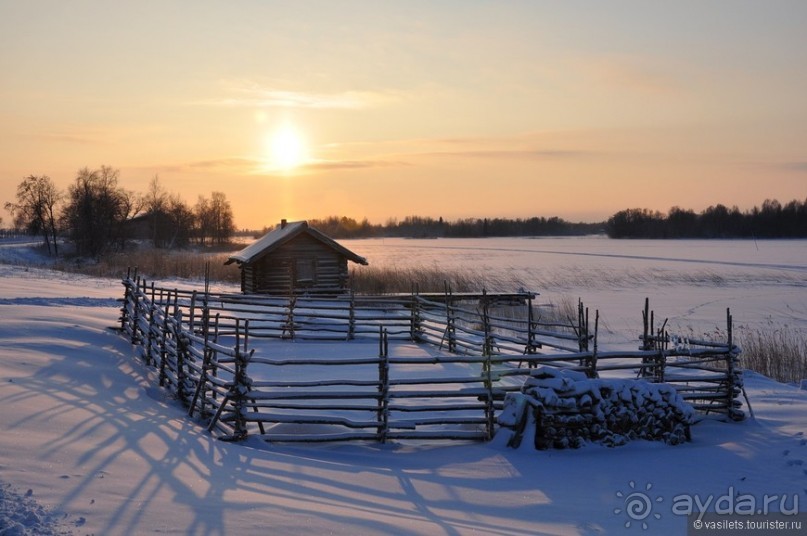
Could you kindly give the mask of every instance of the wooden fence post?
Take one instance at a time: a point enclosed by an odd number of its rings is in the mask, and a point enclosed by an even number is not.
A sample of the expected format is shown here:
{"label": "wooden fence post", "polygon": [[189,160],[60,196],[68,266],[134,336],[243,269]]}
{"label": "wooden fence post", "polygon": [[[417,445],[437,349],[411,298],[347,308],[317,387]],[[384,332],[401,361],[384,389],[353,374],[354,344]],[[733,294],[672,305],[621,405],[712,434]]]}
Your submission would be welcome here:
{"label": "wooden fence post", "polygon": [[131,295],[132,299],[132,307],[131,324],[132,326],[130,340],[131,344],[135,345],[139,344],[139,338],[138,333],[139,329],[140,299],[139,285],[136,285]]}
{"label": "wooden fence post", "polygon": [[417,284],[413,284],[412,288],[411,303],[410,332],[410,339],[414,342],[419,342],[420,338],[421,322],[420,311],[419,290]]}
{"label": "wooden fence post", "polygon": [[733,335],[733,318],[728,307],[726,311],[727,329],[727,342],[728,350],[726,359],[727,387],[726,401],[728,418],[737,421],[744,420],[744,413],[736,407],[740,404],[739,400],[739,396],[744,390],[742,384],[742,380],[738,377],[742,372],[736,368],[736,353],[734,352]]}
{"label": "wooden fence post", "polygon": [[287,330],[289,333],[289,339],[290,337],[293,341],[295,337],[295,319],[294,310],[296,306],[296,301],[297,297],[293,294],[289,296],[288,308],[288,312],[285,326],[284,326],[281,334],[281,338],[286,338],[285,334]]}
{"label": "wooden fence post", "polygon": [[197,292],[195,289],[192,293],[190,306],[189,311],[189,320],[188,318],[189,329],[191,333],[195,333],[195,312],[197,296]]}
{"label": "wooden fence post", "polygon": [[164,382],[164,370],[167,351],[167,342],[169,334],[169,318],[168,307],[163,312],[163,319],[161,329],[159,360],[158,365],[160,369],[160,385],[162,386]]}
{"label": "wooden fence post", "polygon": [[[652,339],[652,318],[653,314],[649,307],[649,297],[646,297],[644,308],[642,312],[643,326],[642,343],[639,350],[645,351],[649,351],[653,350],[655,346]],[[649,369],[652,363],[652,358],[647,357],[643,357],[641,363],[641,368],[639,374],[640,377],[648,377],[651,373]]]}
{"label": "wooden fence post", "polygon": [[233,435],[232,440],[239,441],[247,438],[248,432],[244,412],[246,405],[247,395],[251,387],[249,379],[246,370],[248,362],[248,354],[241,351],[240,342],[240,320],[236,319],[235,371],[234,382],[231,391],[231,398],[233,406]]}
{"label": "wooden fence post", "polygon": [[659,330],[656,339],[657,354],[656,361],[656,366],[654,367],[653,374],[654,382],[659,383],[663,383],[665,380],[666,364],[666,352],[669,341],[669,336],[665,329],[667,320],[666,319]]}
{"label": "wooden fence post", "polygon": [[597,378],[598,376],[597,366],[598,350],[598,336],[599,314],[599,310],[595,310],[595,320],[593,344],[593,350],[588,359],[588,365],[586,373],[589,378]]}
{"label": "wooden fence post", "polygon": [[153,365],[156,361],[153,356],[152,347],[154,339],[155,325],[155,310],[157,306],[153,300],[148,308],[148,333],[146,339],[146,346],[144,354],[145,360],[148,365]]}
{"label": "wooden fence post", "polygon": [[355,294],[352,287],[349,292],[349,314],[348,327],[347,340],[353,340],[355,337],[356,320],[355,315]]}
{"label": "wooden fence post", "polygon": [[456,353],[457,348],[456,339],[455,316],[453,306],[453,296],[450,284],[445,281],[445,300],[446,322],[446,337],[448,341],[448,348],[449,352]]}
{"label": "wooden fence post", "polygon": [[124,288],[124,292],[123,305],[121,309],[121,314],[120,321],[121,325],[120,330],[122,334],[125,330],[128,319],[128,305],[130,301],[131,297],[131,292],[130,269],[127,268],[127,275],[123,282]]}
{"label": "wooden fence post", "polygon": [[[535,335],[536,322],[535,324],[532,296],[530,295],[527,300],[527,344],[524,353],[528,355],[531,355],[536,353],[537,346],[535,342],[536,333]],[[528,367],[532,369],[535,365],[534,362],[529,362]]]}
{"label": "wooden fence post", "polygon": [[379,394],[377,416],[378,425],[377,432],[378,441],[382,443],[386,443],[386,438],[389,428],[389,368],[388,345],[388,332],[380,325],[379,332],[379,383],[378,388]]}
{"label": "wooden fence post", "polygon": [[493,403],[492,375],[491,354],[487,352],[483,366],[483,382],[486,390],[485,401],[486,438],[488,440],[492,439],[494,433],[495,417],[495,411]]}
{"label": "wooden fence post", "polygon": [[490,357],[493,352],[494,344],[492,338],[491,328],[489,314],[489,302],[485,288],[482,292],[482,318],[484,337],[482,352],[484,357]]}
{"label": "wooden fence post", "polygon": [[186,387],[186,362],[188,358],[189,351],[188,349],[191,343],[187,335],[180,332],[177,342],[178,349],[176,357],[176,380],[177,378],[176,393],[177,397],[186,407],[188,403],[188,395]]}

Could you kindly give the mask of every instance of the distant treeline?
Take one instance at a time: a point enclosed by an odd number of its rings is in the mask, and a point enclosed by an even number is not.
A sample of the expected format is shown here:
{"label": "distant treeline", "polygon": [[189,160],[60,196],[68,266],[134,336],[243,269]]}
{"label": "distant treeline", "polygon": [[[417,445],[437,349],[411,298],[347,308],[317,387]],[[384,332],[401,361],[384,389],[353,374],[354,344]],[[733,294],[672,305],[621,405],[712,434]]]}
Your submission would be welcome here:
{"label": "distant treeline", "polygon": [[698,214],[693,211],[672,207],[667,215],[646,209],[630,209],[621,211],[612,216],[606,223],[606,233],[612,238],[807,238],[807,199],[803,202],[795,200],[783,205],[776,200],[766,200],[761,206],[742,212],[735,206],[730,209],[721,204],[711,206]]}
{"label": "distant treeline", "polygon": [[546,218],[542,217],[535,217],[524,219],[484,218],[462,219],[454,221],[448,221],[438,218],[411,216],[400,220],[390,220],[384,224],[372,224],[367,220],[358,221],[352,218],[335,216],[323,219],[309,220],[309,224],[330,236],[337,238],[395,237],[424,238],[452,237],[459,238],[522,236],[567,236],[593,234],[604,232],[604,223],[572,223],[557,217]]}
{"label": "distant treeline", "polygon": [[628,209],[617,212],[605,222],[591,223],[572,223],[557,217],[535,217],[523,219],[491,218],[472,218],[449,221],[439,218],[412,216],[400,220],[392,219],[383,224],[371,224],[366,218],[360,221],[352,218],[334,216],[323,219],[308,220],[310,225],[335,238],[403,237],[412,238],[466,238],[520,236],[576,236],[605,233],[612,238],[807,238],[807,201],[792,200],[785,205],[776,200],[767,200],[760,206],[743,212],[736,206],[729,208],[721,204],[711,206],[699,213],[692,210],[672,207],[667,214],[647,209]]}

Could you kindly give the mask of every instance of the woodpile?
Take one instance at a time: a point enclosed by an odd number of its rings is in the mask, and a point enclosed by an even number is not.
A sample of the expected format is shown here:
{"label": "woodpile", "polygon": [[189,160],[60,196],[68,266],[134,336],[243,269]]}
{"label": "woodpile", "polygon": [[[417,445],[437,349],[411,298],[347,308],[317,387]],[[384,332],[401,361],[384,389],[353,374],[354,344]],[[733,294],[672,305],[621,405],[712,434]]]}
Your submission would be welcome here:
{"label": "woodpile", "polygon": [[690,439],[690,426],[693,422],[695,412],[670,385],[647,382],[643,380],[591,379],[582,373],[541,366],[525,383],[520,393],[508,393],[498,421],[501,426],[510,429],[509,446],[518,448],[525,436],[534,435],[534,447],[539,450],[577,448],[587,443],[596,443],[611,447],[619,446],[636,439],[661,441],[674,446]]}

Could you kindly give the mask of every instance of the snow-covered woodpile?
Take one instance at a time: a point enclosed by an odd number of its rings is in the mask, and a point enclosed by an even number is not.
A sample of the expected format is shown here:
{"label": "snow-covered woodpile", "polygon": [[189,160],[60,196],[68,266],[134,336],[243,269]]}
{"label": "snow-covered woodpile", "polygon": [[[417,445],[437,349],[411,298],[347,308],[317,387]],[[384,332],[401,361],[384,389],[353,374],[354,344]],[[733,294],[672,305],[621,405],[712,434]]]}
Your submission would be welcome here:
{"label": "snow-covered woodpile", "polygon": [[534,438],[535,449],[564,448],[578,448],[586,443],[596,443],[608,446],[619,446],[636,439],[660,441],[673,445],[687,441],[690,437],[690,427],[695,415],[693,408],[683,400],[673,387],[666,384],[650,383],[644,380],[590,379],[583,373],[542,366],[525,383],[520,393],[508,393],[499,421],[500,426],[510,429],[509,445],[518,449],[524,439]]}

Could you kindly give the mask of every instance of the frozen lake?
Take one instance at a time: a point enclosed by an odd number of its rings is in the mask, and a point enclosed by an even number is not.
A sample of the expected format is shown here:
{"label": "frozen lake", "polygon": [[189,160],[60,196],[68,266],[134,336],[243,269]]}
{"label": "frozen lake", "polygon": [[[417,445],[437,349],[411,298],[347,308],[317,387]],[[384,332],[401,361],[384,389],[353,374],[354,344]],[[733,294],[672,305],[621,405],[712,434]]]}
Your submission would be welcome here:
{"label": "frozen lake", "polygon": [[598,309],[607,335],[612,343],[632,343],[641,328],[641,310],[646,296],[659,318],[668,318],[671,328],[700,335],[725,327],[726,308],[730,308],[737,327],[771,329],[787,326],[807,331],[807,240],[615,240],[598,236],[560,238],[418,239],[389,239],[345,240],[339,241],[353,251],[367,258],[371,266],[435,266],[491,274],[491,280],[509,280],[511,290],[520,286],[540,293],[539,303],[555,304],[580,298],[592,311]]}

